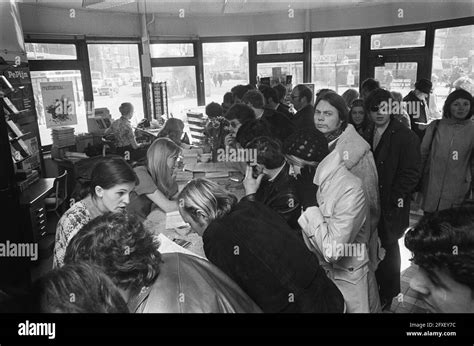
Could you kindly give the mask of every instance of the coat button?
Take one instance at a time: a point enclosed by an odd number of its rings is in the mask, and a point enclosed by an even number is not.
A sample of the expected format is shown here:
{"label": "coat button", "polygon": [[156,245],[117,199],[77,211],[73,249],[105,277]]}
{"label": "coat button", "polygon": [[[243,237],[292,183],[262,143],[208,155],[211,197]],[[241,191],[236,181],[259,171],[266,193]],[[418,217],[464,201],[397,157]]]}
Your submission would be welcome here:
{"label": "coat button", "polygon": [[353,266],[352,268],[351,266],[349,269],[350,272],[353,272],[354,270]]}

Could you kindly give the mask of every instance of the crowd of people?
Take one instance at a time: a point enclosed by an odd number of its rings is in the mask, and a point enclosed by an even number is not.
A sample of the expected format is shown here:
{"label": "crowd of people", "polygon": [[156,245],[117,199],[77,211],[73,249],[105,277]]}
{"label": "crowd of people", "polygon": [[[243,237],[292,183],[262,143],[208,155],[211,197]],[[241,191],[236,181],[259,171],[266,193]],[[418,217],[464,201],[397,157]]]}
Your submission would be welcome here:
{"label": "crowd of people", "polygon": [[[474,312],[474,245],[472,229],[474,225],[473,191],[474,147],[473,96],[461,88],[449,94],[443,107],[442,118],[433,120],[429,105],[431,81],[422,79],[415,84],[415,89],[405,96],[381,88],[377,80],[369,79],[362,83],[360,93],[353,89],[341,95],[329,89],[320,90],[315,94],[305,85],[295,85],[290,94],[291,107],[285,103],[287,89],[281,85],[238,85],[225,95],[222,105],[211,103],[206,108],[209,123],[205,131],[214,131],[212,147],[253,150],[256,160],[247,162],[243,184],[245,196],[239,200],[215,182],[201,178],[190,180],[180,192],[174,175],[182,148],[183,124],[174,118],[147,149],[145,164],[133,167],[120,156],[104,157],[94,166],[85,195],[60,218],[57,228],[53,270],[35,284],[36,309],[47,312],[290,312],[378,313],[390,309],[392,301],[400,292],[400,256],[399,241],[405,234],[405,242],[420,270],[410,283],[434,312]],[[182,253],[159,254],[157,239],[142,224],[154,207],[166,212],[178,211],[191,230],[201,236],[206,259]],[[127,131],[123,146],[136,145],[130,134],[127,119],[134,110],[125,104],[120,108],[123,116],[111,126]],[[407,232],[412,201],[419,195],[424,215],[418,224]],[[71,292],[78,297],[72,303],[69,299]]]}

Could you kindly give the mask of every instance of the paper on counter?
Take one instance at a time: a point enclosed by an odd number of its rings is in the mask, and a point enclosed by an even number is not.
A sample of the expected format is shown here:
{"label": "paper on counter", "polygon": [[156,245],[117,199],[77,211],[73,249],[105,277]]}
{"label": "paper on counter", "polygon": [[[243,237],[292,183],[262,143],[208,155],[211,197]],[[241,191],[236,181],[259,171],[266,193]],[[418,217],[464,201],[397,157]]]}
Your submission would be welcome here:
{"label": "paper on counter", "polygon": [[199,257],[204,259],[207,260],[206,258],[186,249],[183,247],[177,244],[162,234],[160,234],[156,237],[160,243],[160,245],[158,249],[160,253],[182,253]]}

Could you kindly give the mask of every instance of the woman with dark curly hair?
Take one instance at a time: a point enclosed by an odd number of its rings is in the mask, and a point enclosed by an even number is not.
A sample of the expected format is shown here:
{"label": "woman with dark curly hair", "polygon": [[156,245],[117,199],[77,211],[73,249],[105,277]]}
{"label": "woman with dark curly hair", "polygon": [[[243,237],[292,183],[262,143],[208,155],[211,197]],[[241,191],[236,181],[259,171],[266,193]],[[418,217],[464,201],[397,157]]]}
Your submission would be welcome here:
{"label": "woman with dark curly hair", "polygon": [[250,298],[225,274],[206,260],[182,253],[172,253],[162,254],[158,251],[159,243],[136,217],[124,213],[108,213],[95,219],[82,228],[71,241],[66,251],[65,264],[81,261],[89,261],[100,267],[118,287],[126,299],[131,312],[144,313],[192,313],[203,312],[207,313],[226,312],[260,312],[260,310]]}
{"label": "woman with dark curly hair", "polygon": [[412,261],[419,266],[419,270],[411,280],[410,287],[418,292],[430,310],[437,313],[474,313],[474,232],[474,207],[470,206],[444,210],[422,218],[418,224],[405,235],[405,245],[413,254]]}

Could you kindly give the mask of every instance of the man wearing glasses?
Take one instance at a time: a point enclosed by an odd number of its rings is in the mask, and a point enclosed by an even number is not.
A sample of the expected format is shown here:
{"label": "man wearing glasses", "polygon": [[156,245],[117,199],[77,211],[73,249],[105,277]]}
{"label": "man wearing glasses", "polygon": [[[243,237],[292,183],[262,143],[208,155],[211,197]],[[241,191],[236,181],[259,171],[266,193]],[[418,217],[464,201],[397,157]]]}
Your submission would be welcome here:
{"label": "man wearing glasses", "polygon": [[297,111],[293,118],[296,129],[314,128],[314,111],[312,103],[313,93],[310,88],[304,85],[299,84],[292,90],[291,95],[291,102]]}

